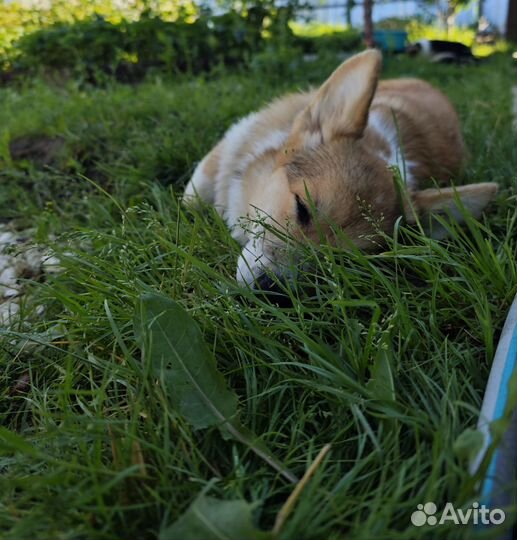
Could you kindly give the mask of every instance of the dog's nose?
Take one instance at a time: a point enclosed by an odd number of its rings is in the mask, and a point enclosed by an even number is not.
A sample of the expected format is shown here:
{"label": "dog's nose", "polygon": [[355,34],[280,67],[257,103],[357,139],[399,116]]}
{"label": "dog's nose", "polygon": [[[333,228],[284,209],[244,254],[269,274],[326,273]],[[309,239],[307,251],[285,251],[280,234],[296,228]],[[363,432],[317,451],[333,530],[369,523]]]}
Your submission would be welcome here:
{"label": "dog's nose", "polygon": [[280,292],[278,284],[268,273],[263,273],[256,279],[256,283],[259,289],[265,292]]}
{"label": "dog's nose", "polygon": [[278,282],[279,278],[275,279],[266,273],[262,273],[255,281],[259,291],[263,292],[268,300],[272,303],[280,307],[292,307],[292,302],[289,296],[285,294]]}

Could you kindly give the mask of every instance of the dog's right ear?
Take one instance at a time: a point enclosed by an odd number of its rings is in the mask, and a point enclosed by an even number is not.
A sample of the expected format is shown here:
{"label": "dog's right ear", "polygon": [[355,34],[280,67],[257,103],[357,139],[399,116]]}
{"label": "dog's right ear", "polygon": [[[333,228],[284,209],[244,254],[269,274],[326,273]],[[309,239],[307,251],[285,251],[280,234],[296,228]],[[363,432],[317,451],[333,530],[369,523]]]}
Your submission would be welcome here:
{"label": "dog's right ear", "polygon": [[369,108],[375,92],[381,65],[382,57],[380,52],[376,50],[368,50],[349,59],[339,66],[319,89],[312,101],[298,116],[295,120],[288,145],[292,147],[311,147],[323,142],[327,142],[337,137],[344,136],[360,136],[366,127]]}
{"label": "dog's right ear", "polygon": [[471,213],[476,219],[480,218],[484,209],[496,196],[499,184],[488,182],[486,183],[472,184],[456,187],[437,189],[429,189],[413,192],[403,206],[407,223],[416,223],[417,219],[421,222],[425,233],[435,239],[444,239],[449,232],[436,217],[437,215],[446,221],[454,220],[460,223],[465,222],[465,211]]}

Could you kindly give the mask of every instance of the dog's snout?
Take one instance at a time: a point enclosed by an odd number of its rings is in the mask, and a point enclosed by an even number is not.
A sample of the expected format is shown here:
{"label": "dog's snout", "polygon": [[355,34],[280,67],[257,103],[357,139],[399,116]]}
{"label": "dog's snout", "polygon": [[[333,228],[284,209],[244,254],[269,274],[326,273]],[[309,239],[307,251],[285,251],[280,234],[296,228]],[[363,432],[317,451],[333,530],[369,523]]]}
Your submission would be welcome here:
{"label": "dog's snout", "polygon": [[280,292],[277,282],[268,274],[264,272],[256,280],[256,284],[259,289],[265,292]]}

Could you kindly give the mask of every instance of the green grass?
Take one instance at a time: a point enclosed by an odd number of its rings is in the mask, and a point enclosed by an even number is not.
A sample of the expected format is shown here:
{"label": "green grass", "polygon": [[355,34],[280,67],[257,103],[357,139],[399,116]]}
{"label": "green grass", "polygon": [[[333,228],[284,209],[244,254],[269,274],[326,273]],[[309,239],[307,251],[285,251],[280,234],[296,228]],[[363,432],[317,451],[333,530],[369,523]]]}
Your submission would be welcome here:
{"label": "green grass", "polygon": [[[384,77],[410,75],[425,78],[442,87],[458,108],[471,158],[461,182],[498,181],[502,190],[481,222],[470,220],[465,228],[452,226],[450,242],[435,242],[403,227],[382,253],[345,252],[325,246],[304,248],[313,268],[289,289],[294,307],[281,310],[237,286],[233,278],[239,249],[214,211],[186,212],[176,202],[193,166],[234,120],[280,93],[322,81],[338,62],[332,56],[307,66],[286,53],[281,73],[261,62],[248,73],[175,80],[153,78],[136,87],[112,86],[94,89],[70,83],[59,87],[40,82],[0,90],[1,214],[23,227],[34,226],[37,239],[45,244],[54,234],[64,271],[43,283],[29,284],[20,322],[1,336],[2,420],[7,431],[0,432],[0,530],[3,538],[73,539],[154,538],[158,531],[179,517],[205,487],[212,497],[253,501],[255,524],[266,531],[293,488],[275,470],[240,443],[223,439],[217,428],[195,431],[173,406],[162,383],[146,370],[132,329],[136,303],[143,293],[157,290],[181,303],[196,321],[230,388],[238,395],[241,420],[299,477],[326,443],[333,448],[303,492],[279,535],[279,539],[469,538],[473,532],[461,527],[413,528],[408,519],[418,503],[469,505],[478,496],[460,437],[475,425],[493,354],[508,306],[517,290],[515,185],[517,154],[510,123],[512,68],[509,57],[499,56],[477,67],[436,66],[395,57],[386,60]],[[8,140],[30,133],[61,135],[67,144],[51,168],[9,162]],[[372,375],[379,369],[392,375],[392,389]],[[30,388],[15,391],[16,382],[28,372]],[[38,305],[46,306],[43,316],[32,314]]]}

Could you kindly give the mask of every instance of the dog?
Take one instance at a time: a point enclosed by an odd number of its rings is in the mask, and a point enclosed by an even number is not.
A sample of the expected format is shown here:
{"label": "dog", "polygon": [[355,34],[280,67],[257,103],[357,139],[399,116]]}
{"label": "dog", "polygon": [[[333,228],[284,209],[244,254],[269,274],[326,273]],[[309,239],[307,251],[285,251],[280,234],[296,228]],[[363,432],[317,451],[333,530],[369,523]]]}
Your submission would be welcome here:
{"label": "dog", "polygon": [[431,62],[439,63],[468,64],[476,63],[480,60],[472,54],[470,47],[458,42],[423,39],[410,44],[406,48],[406,53],[412,56],[420,55],[429,58]]}
{"label": "dog", "polygon": [[[273,273],[281,279],[287,277],[291,238],[300,242],[326,242],[336,245],[338,236],[346,238],[361,249],[376,249],[371,237],[380,232],[390,234],[400,215],[409,223],[419,221],[430,235],[441,239],[447,231],[432,217],[435,213],[461,221],[468,210],[477,218],[496,194],[497,183],[481,183],[452,188],[418,189],[424,180],[447,181],[460,172],[465,160],[465,149],[456,112],[446,96],[426,82],[416,79],[397,79],[378,82],[382,55],[376,50],[367,50],[348,59],[335,70],[319,89],[284,96],[235,123],[218,144],[199,162],[182,198],[188,206],[201,200],[214,206],[229,226],[232,235],[243,247],[237,266],[237,281],[256,289],[269,290],[275,281]],[[395,181],[393,167],[398,167],[404,183]],[[335,235],[336,227],[344,234]],[[279,229],[289,234],[278,234]]]}

